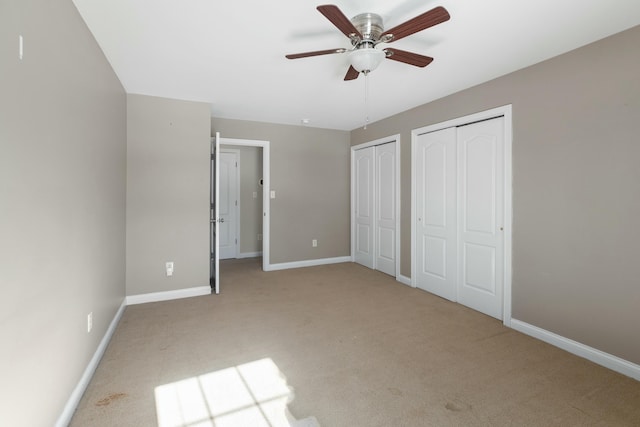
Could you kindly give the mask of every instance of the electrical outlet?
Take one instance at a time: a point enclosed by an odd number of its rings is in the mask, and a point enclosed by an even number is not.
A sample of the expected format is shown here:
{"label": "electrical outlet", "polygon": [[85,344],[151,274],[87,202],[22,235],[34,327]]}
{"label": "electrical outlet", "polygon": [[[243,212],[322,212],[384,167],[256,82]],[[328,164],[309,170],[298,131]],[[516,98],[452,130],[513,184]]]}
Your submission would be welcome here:
{"label": "electrical outlet", "polygon": [[262,240],[263,236],[262,234],[257,234],[257,240],[260,241]]}
{"label": "electrical outlet", "polygon": [[317,239],[313,239],[312,242],[312,247],[317,247],[318,245]]}
{"label": "electrical outlet", "polygon": [[93,314],[91,311],[87,316],[87,332],[90,333],[92,329],[93,323]]}
{"label": "electrical outlet", "polygon": [[173,275],[174,267],[174,263],[172,262],[166,262],[165,266],[166,270],[166,276],[169,277]]}

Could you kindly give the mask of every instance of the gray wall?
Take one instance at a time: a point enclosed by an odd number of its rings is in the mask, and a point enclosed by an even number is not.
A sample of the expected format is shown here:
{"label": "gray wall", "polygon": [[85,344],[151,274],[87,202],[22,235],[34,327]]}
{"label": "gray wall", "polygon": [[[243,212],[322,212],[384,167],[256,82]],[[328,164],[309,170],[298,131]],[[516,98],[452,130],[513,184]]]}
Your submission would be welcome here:
{"label": "gray wall", "polygon": [[[259,181],[262,177],[263,162],[262,161],[262,147],[242,146],[222,145],[221,148],[231,149],[239,151],[240,178],[239,189],[240,213],[240,235],[239,240],[240,248],[240,254],[254,253],[262,251],[262,240],[258,240],[258,234],[262,235],[262,193],[263,187],[259,185]],[[256,193],[256,198],[252,197],[254,192]]]}
{"label": "gray wall", "polygon": [[402,274],[410,277],[410,130],[506,104],[513,104],[513,317],[636,363],[640,363],[640,341],[638,337],[640,294],[637,263],[640,252],[640,228],[637,224],[640,213],[640,145],[637,140],[640,133],[640,54],[640,26],[536,65],[369,125],[367,130],[352,130],[352,145],[398,133],[402,134],[402,264]]}
{"label": "gray wall", "polygon": [[[271,189],[276,191],[276,198],[271,200],[270,259],[271,264],[345,256],[350,255],[350,213],[349,132],[323,129],[235,120],[211,118],[212,133],[219,131],[222,137],[270,141]],[[312,239],[318,239],[318,248],[311,247]]]}
{"label": "gray wall", "polygon": [[[126,274],[127,296],[209,285],[209,230],[210,108],[208,104],[129,94],[127,98],[127,203],[126,208],[127,230],[127,267]],[[174,262],[174,274],[170,278],[165,275],[165,264],[168,260]]]}
{"label": "gray wall", "polygon": [[[55,423],[125,297],[125,199],[126,157],[126,99],[124,90],[71,1],[32,0],[3,2],[0,7],[0,228],[0,335],[2,341],[0,355],[0,424],[6,426],[50,426]],[[24,59],[18,60],[18,37],[21,33],[24,38]],[[93,312],[93,331],[87,334],[87,314]]]}

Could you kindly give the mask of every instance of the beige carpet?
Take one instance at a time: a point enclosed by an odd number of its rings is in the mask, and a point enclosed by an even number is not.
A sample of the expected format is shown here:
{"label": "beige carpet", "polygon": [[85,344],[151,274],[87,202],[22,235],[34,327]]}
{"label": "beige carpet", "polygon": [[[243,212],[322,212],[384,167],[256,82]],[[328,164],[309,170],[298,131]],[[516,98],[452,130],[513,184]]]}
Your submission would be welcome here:
{"label": "beige carpet", "polygon": [[[221,294],[128,307],[72,421],[71,426],[151,426],[155,425],[212,426],[275,426],[286,410],[290,421],[314,418],[322,427],[353,426],[640,426],[640,383],[507,328],[498,321],[464,307],[401,284],[387,275],[350,263],[264,273],[256,260],[236,260],[222,264]],[[264,421],[245,421],[255,414]],[[250,397],[253,403],[242,402],[241,396]],[[168,418],[159,420],[158,413],[166,413]],[[225,386],[224,378],[236,381]]]}

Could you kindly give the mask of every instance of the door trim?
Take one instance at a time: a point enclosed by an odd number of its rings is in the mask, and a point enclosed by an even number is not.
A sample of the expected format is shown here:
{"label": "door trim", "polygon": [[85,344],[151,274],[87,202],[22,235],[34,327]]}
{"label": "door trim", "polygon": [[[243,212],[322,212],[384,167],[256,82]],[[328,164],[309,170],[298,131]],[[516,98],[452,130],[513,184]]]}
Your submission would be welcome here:
{"label": "door trim", "polygon": [[416,288],[416,242],[414,226],[416,218],[416,190],[414,185],[416,178],[416,140],[419,135],[452,127],[456,127],[502,116],[504,120],[504,182],[503,186],[504,196],[504,260],[503,317],[502,321],[505,326],[511,326],[512,299],[512,174],[512,105],[510,104],[439,123],[411,130],[411,245],[411,286]]}
{"label": "door trim", "polygon": [[263,226],[262,255],[263,259],[262,266],[263,271],[270,271],[271,267],[269,255],[270,241],[270,200],[269,196],[270,192],[270,142],[262,140],[234,139],[232,138],[220,138],[220,144],[223,145],[262,147],[263,173]]}
{"label": "door trim", "polygon": [[[400,134],[393,135],[357,145],[351,147],[351,204],[350,209],[351,223],[351,261],[355,263],[355,168],[355,151],[383,144],[395,142],[396,175],[395,178],[395,214],[396,220],[395,225],[396,229],[395,238],[395,251],[396,257],[395,262],[396,278],[400,277],[400,264],[401,252],[400,237],[401,233],[400,224],[400,198],[401,184],[400,186],[401,175],[400,170],[401,138]],[[376,269],[376,258],[374,255],[374,269]]]}

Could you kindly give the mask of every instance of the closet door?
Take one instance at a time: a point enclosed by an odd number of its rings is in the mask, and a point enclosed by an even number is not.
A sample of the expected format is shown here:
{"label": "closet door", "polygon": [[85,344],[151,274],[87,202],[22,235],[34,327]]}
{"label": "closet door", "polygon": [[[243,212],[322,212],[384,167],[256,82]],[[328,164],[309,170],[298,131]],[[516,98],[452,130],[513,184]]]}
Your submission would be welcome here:
{"label": "closet door", "polygon": [[502,320],[504,307],[505,255],[504,217],[505,213],[505,154],[504,117],[500,117],[419,135],[414,139],[415,217],[413,228],[415,235],[415,283],[418,287]]}
{"label": "closet door", "polygon": [[455,127],[417,136],[415,149],[416,209],[415,226],[416,238],[416,278],[415,282],[417,287],[453,301],[456,301],[457,267],[457,245],[456,232],[457,228],[456,203],[456,132]]}
{"label": "closet door", "polygon": [[355,203],[355,251],[354,256],[355,262],[359,263],[370,268],[374,268],[374,169],[375,165],[374,160],[374,146],[354,151]]}
{"label": "closet door", "polygon": [[396,161],[396,142],[391,142],[373,147],[375,151],[375,225],[375,253],[376,269],[395,277],[396,273]]}
{"label": "closet door", "polygon": [[459,258],[458,302],[488,315],[502,319],[504,276],[504,238],[503,234],[504,192],[504,118],[498,118],[479,122],[457,128],[458,156],[458,192]]}

